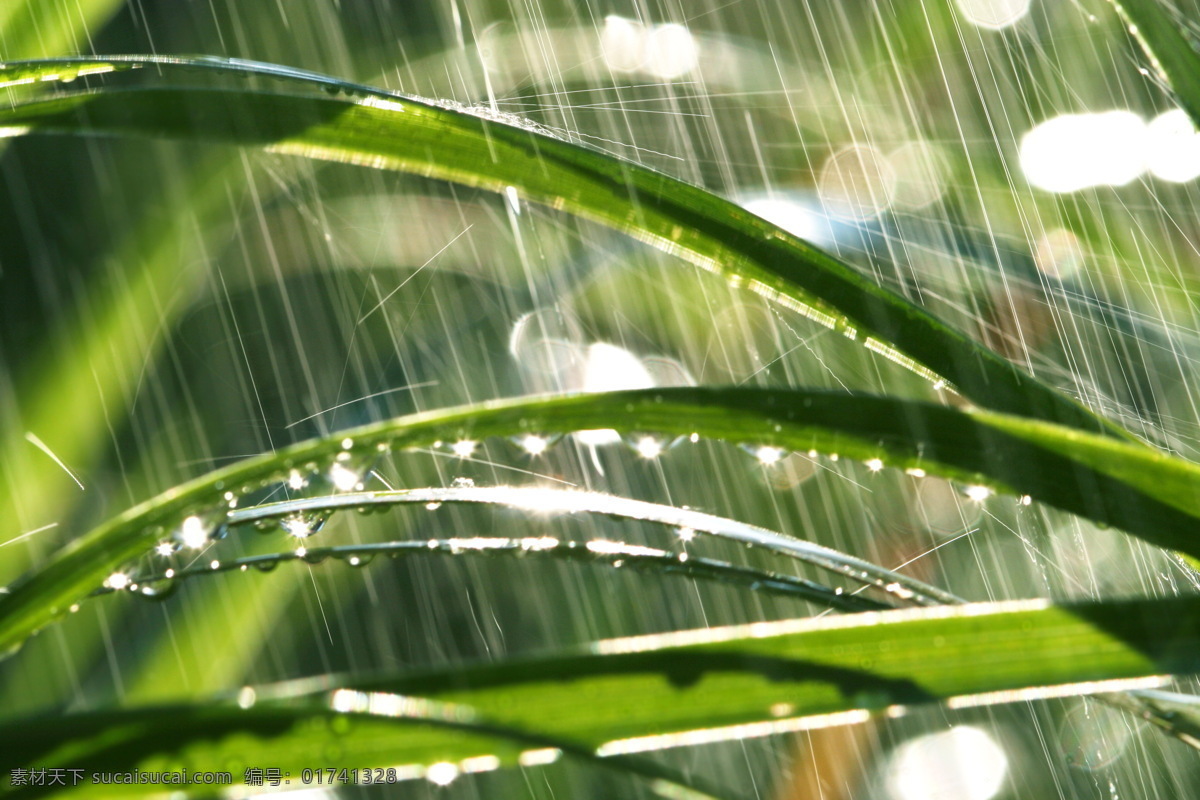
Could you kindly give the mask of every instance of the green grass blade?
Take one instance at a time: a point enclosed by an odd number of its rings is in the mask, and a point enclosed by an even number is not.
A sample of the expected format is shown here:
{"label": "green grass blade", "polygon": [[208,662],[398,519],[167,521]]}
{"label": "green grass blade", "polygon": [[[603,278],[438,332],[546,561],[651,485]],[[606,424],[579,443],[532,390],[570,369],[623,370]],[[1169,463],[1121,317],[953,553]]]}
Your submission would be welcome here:
{"label": "green grass blade", "polygon": [[[163,573],[129,576],[141,595],[158,599],[169,596],[181,581],[197,576],[253,569],[268,572],[283,562],[296,561],[315,565],[331,559],[362,567],[379,555],[392,557],[463,556],[499,557],[504,555],[622,567],[651,575],[676,575],[688,578],[713,581],[759,593],[806,600],[834,609],[853,612],[884,609],[891,606],[855,594],[842,592],[809,580],[702,557],[689,557],[669,551],[607,540],[601,550],[580,543],[560,540],[527,542],[523,540],[499,537],[468,537],[457,539],[410,540],[296,549],[222,561],[215,567],[207,564],[176,570],[169,576]],[[104,586],[94,596],[113,594],[116,590]]]}
{"label": "green grass blade", "polygon": [[921,604],[934,605],[959,602],[954,595],[871,563],[816,544],[738,521],[690,510],[600,493],[537,487],[492,486],[473,487],[429,488],[350,493],[286,501],[230,511],[226,519],[230,526],[296,517],[327,514],[339,509],[366,509],[405,504],[434,505],[456,503],[498,505],[538,513],[599,514],[625,519],[654,523],[728,539],[788,556]]}
{"label": "green grass blade", "polygon": [[[73,70],[130,69],[152,64],[164,77],[165,88],[102,90],[27,103],[0,111],[0,130],[14,136],[32,131],[153,136],[265,146],[277,151],[421,174],[498,191],[513,190],[522,198],[569,211],[610,226],[710,270],[834,329],[935,382],[944,380],[980,406],[1118,436],[1127,434],[896,294],[863,278],[845,263],[714,194],[618,158],[541,133],[518,119],[491,113],[480,116],[425,100],[390,93],[284,67],[213,59],[138,57],[11,64],[0,68],[0,81]],[[244,88],[234,90],[186,89],[184,68],[271,78],[323,93],[305,96]],[[354,99],[331,98],[326,92],[358,95]]]}
{"label": "green grass blade", "polygon": [[[1165,675],[1200,671],[1200,598],[1179,598],[1056,606],[1036,601],[865,613],[838,618],[795,620],[612,640],[557,655],[470,666],[452,671],[351,680],[330,677],[259,689],[238,708],[233,702],[139,709],[11,721],[0,726],[0,740],[15,765],[67,763],[90,769],[227,769],[231,765],[273,764],[292,772],[293,780],[332,746],[343,754],[342,762],[363,765],[425,765],[490,755],[514,763],[513,742],[486,741],[477,734],[485,725],[561,742],[602,757],[622,757],[677,746],[860,722],[903,706],[938,703],[954,708],[1166,684]],[[420,724],[430,719],[479,726],[469,731]]]}
{"label": "green grass blade", "polygon": [[1200,696],[1147,689],[1114,694],[1101,695],[1100,699],[1114,707],[1122,709],[1146,721],[1195,749],[1200,749]]}
{"label": "green grass blade", "polygon": [[1129,25],[1131,32],[1145,51],[1158,75],[1173,91],[1180,105],[1188,114],[1196,125],[1200,125],[1200,56],[1192,43],[1181,33],[1185,20],[1173,19],[1159,0],[1114,0],[1114,4]]}
{"label": "green grass blade", "polygon": [[37,572],[0,597],[0,651],[8,651],[100,585],[115,570],[151,550],[162,534],[160,527],[174,530],[188,513],[227,514],[224,492],[246,493],[287,480],[292,468],[328,470],[341,452],[373,459],[381,450],[426,447],[436,442],[617,427],[625,431],[702,436],[869,460],[991,486],[999,490],[1026,496],[1127,531],[1162,547],[1200,555],[1196,527],[1200,514],[1200,467],[1138,445],[1031,420],[880,397],[832,392],[747,389],[673,388],[494,402],[410,416],[373,424],[233,464],[171,490],[116,517],[66,547]]}
{"label": "green grass blade", "polygon": [[[565,754],[606,769],[647,779],[654,794],[688,800],[736,800],[749,795],[707,784],[649,759],[626,756],[603,758],[590,749],[567,741],[476,720],[468,708],[418,699],[403,712],[364,710],[350,715],[318,697],[287,704],[265,704],[247,713],[220,701],[198,705],[149,706],[128,711],[111,711],[72,717],[82,727],[64,740],[52,720],[29,720],[32,748],[18,747],[10,729],[0,724],[0,744],[12,738],[15,746],[6,754],[38,753],[31,758],[60,757],[54,748],[65,743],[71,757],[81,759],[79,789],[63,789],[58,784],[9,785],[6,798],[62,797],[124,797],[159,794],[164,786],[147,780],[131,785],[90,781],[95,773],[150,771],[180,775],[173,789],[204,797],[211,791],[215,779],[194,780],[196,772],[216,773],[223,789],[245,785],[246,769],[265,762],[280,770],[279,785],[269,777],[255,786],[300,785],[333,787],[346,785],[397,784],[427,776],[433,781],[434,765],[453,765],[457,774],[493,771],[503,764],[549,764]],[[217,755],[196,740],[208,736],[223,740],[234,736],[250,749],[226,748]],[[353,759],[355,773],[325,766],[331,750]],[[477,753],[454,760],[434,760],[432,753]],[[410,699],[387,696],[394,706]],[[349,754],[342,747],[346,742],[352,744]],[[378,706],[384,696],[374,695]]]}

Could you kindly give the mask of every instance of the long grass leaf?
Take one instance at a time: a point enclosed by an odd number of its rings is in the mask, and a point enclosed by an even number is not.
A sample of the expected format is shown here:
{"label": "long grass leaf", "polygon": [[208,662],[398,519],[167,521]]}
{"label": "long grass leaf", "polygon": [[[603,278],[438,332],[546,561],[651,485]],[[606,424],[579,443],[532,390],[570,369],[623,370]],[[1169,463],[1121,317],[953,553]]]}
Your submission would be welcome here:
{"label": "long grass leaf", "polygon": [[[129,576],[143,596],[161,599],[173,592],[181,580],[224,572],[255,570],[268,572],[282,563],[293,561],[315,564],[331,559],[362,567],[377,557],[474,556],[496,557],[505,555],[622,567],[651,575],[676,575],[689,578],[714,581],[760,593],[807,600],[831,608],[844,611],[882,610],[890,606],[856,594],[843,592],[815,582],[775,572],[740,566],[717,560],[620,542],[604,541],[600,547],[575,542],[540,538],[524,540],[501,537],[467,537],[451,539],[411,540],[320,547],[297,547],[291,550],[220,561],[217,566],[205,564],[163,573]],[[93,594],[99,596],[116,593],[112,587],[103,587]]]}
{"label": "long grass leaf", "polygon": [[[128,56],[103,59],[26,62],[0,66],[0,83],[54,74],[128,70],[151,65],[163,75],[163,86],[145,89],[104,89],[31,102],[0,111],[0,131],[14,136],[32,132],[153,136],[265,146],[277,151],[426,175],[516,195],[606,224],[726,277],[776,302],[789,307],[942,385],[944,381],[981,406],[1118,436],[1124,432],[891,291],[868,281],[840,260],[714,194],[627,161],[551,136],[516,118],[493,113],[481,114],[281,66],[220,59]],[[245,88],[230,90],[187,88],[187,69],[282,80],[292,87],[323,91],[309,96]],[[357,95],[349,99],[330,97],[327,93]]]}
{"label": "long grass leaf", "polygon": [[[623,757],[673,747],[858,722],[911,705],[940,703],[952,708],[1166,685],[1165,675],[1200,671],[1200,598],[1180,598],[1057,606],[1041,601],[873,612],[837,618],[795,620],[603,641],[568,653],[419,674],[343,679],[332,676],[240,693],[239,703],[182,705],[19,720],[0,724],[0,742],[15,765],[69,763],[87,770],[224,770],[231,765],[272,764],[297,776],[334,746],[356,766],[412,765],[407,774],[421,776],[428,765],[492,757],[510,765],[519,758],[512,743],[479,735],[488,726],[569,743],[572,748],[604,757]],[[422,722],[461,723],[462,729]]]}
{"label": "long grass leaf", "polygon": [[1193,44],[1181,32],[1187,20],[1172,17],[1159,0],[1113,0],[1114,4],[1129,25],[1129,30],[1145,51],[1158,75],[1173,91],[1180,104],[1196,125],[1200,125],[1200,57]]}
{"label": "long grass leaf", "polygon": [[696,434],[725,440],[840,455],[985,484],[1023,497],[1028,496],[1105,524],[1116,526],[1165,548],[1200,554],[1195,525],[1200,516],[1200,466],[1139,446],[1069,428],[995,414],[857,394],[746,389],[673,388],[488,403],[388,420],[239,462],[175,488],[116,517],[63,549],[38,571],[0,597],[0,650],[9,651],[95,588],[116,569],[151,550],[165,527],[178,526],[185,514],[228,512],[224,492],[247,493],[287,480],[292,468],[331,469],[339,454],[373,456],[382,450],[429,446],[438,441],[609,428],[680,435]]}
{"label": "long grass leaf", "polygon": [[926,605],[953,603],[958,599],[944,591],[862,560],[813,543],[737,521],[695,511],[599,493],[539,487],[496,486],[406,489],[323,496],[267,504],[231,511],[226,519],[229,526],[315,514],[326,514],[339,509],[366,509],[406,504],[439,506],[444,503],[488,504],[544,513],[574,514],[581,513],[610,515],[615,518],[644,521],[710,535],[769,550],[830,571],[842,576]]}

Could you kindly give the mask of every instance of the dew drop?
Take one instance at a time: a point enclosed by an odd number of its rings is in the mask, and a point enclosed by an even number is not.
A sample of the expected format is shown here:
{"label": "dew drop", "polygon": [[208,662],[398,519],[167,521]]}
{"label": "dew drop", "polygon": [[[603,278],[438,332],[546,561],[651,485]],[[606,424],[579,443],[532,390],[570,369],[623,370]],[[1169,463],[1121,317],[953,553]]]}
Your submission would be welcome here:
{"label": "dew drop", "polygon": [[359,474],[345,466],[340,460],[333,464],[330,470],[329,477],[336,489],[343,492],[348,492],[358,490],[362,490],[363,486],[361,482]]}
{"label": "dew drop", "polygon": [[988,487],[980,485],[970,485],[965,488],[964,492],[969,499],[977,502],[981,502],[988,499],[992,495],[992,490]]}
{"label": "dew drop", "polygon": [[181,542],[187,547],[193,549],[200,549],[206,545],[208,538],[207,531],[203,521],[199,516],[189,516],[183,522],[180,534]]}
{"label": "dew drop", "polygon": [[118,571],[113,573],[105,580],[104,584],[109,588],[118,591],[125,589],[130,584],[130,578],[126,573]]}
{"label": "dew drop", "polygon": [[655,459],[663,453],[664,449],[663,443],[659,440],[652,436],[646,435],[638,437],[630,443],[634,450],[644,459],[651,460]]}
{"label": "dew drop", "polygon": [[446,786],[453,782],[459,775],[459,769],[455,764],[448,762],[439,762],[428,767],[424,776],[432,783],[439,786]]}
{"label": "dew drop", "polygon": [[743,449],[752,454],[762,465],[769,466],[775,464],[785,457],[785,452],[783,449],[771,446],[759,445],[753,446],[743,446]]}
{"label": "dew drop", "polygon": [[550,444],[549,439],[536,435],[530,434],[519,438],[517,444],[527,453],[532,456],[537,456],[543,454],[549,448]]}
{"label": "dew drop", "polygon": [[309,515],[297,514],[285,518],[279,522],[279,526],[287,533],[296,538],[306,538],[320,531],[326,523],[327,518],[319,515]]}

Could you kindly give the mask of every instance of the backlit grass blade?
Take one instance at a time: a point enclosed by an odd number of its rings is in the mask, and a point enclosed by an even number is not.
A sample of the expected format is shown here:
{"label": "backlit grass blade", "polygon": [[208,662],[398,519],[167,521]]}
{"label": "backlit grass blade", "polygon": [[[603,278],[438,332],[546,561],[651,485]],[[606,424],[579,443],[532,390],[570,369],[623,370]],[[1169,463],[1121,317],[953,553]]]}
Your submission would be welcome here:
{"label": "backlit grass blade", "polygon": [[1196,528],[1200,515],[1200,467],[1139,445],[1021,418],[880,397],[837,392],[748,389],[673,388],[494,402],[415,415],[368,425],[239,462],[170,490],[119,515],[63,549],[43,567],[0,597],[0,650],[9,651],[95,588],[112,572],[149,551],[162,535],[155,526],[176,529],[186,514],[227,514],[226,490],[245,494],[286,480],[292,468],[331,469],[340,453],[374,459],[382,450],[427,447],[436,442],[617,427],[623,431],[702,436],[806,452],[813,451],[977,483],[1020,496],[1028,496],[1104,524],[1114,525],[1159,546],[1200,555]]}
{"label": "backlit grass blade", "polygon": [[[364,566],[379,556],[397,557],[460,556],[492,557],[511,556],[622,567],[655,576],[672,575],[714,581],[760,593],[805,600],[842,611],[882,610],[890,606],[856,594],[842,592],[809,580],[705,558],[620,542],[606,541],[599,547],[571,541],[493,537],[466,537],[457,539],[411,540],[322,547],[298,547],[292,550],[220,561],[218,566],[203,564],[159,574],[130,576],[142,595],[159,599],[169,596],[183,579],[224,572],[255,570],[268,571],[285,562],[294,561],[315,564],[332,559],[354,566]],[[116,590],[104,586],[95,595],[113,594]]]}
{"label": "backlit grass blade", "polygon": [[1180,105],[1189,115],[1195,124],[1200,125],[1200,57],[1193,43],[1183,35],[1182,28],[1189,20],[1172,18],[1160,0],[1114,0],[1114,4],[1128,24],[1130,31],[1146,52],[1159,75],[1175,94]]}
{"label": "backlit grass blade", "polygon": [[272,503],[230,511],[226,524],[237,525],[331,513],[339,509],[367,509],[416,504],[437,507],[445,503],[494,505],[545,514],[602,514],[616,518],[648,522],[731,540],[791,557],[892,594],[899,598],[929,605],[958,602],[954,595],[871,563],[807,541],[737,521],[691,510],[599,493],[539,487],[494,486],[488,487],[419,488],[389,491],[357,492]]}
{"label": "backlit grass blade", "polygon": [[[38,736],[59,737],[54,720],[24,720],[34,738],[28,748],[16,744],[11,726],[0,725],[0,743],[14,743],[7,754],[21,759],[22,751],[36,753],[32,758],[62,758],[58,745],[66,744],[78,765],[63,771],[64,783],[35,783],[8,775],[0,779],[5,797],[128,797],[160,794],[165,786],[188,796],[204,796],[213,791],[236,791],[296,785],[330,789],[377,784],[395,790],[399,784],[422,778],[442,786],[465,774],[487,773],[506,765],[538,766],[551,764],[565,756],[647,780],[653,794],[686,800],[750,800],[745,793],[710,785],[649,759],[633,756],[602,757],[589,748],[570,742],[482,721],[466,707],[376,693],[374,705],[349,714],[328,696],[299,698],[294,702],[265,705],[247,712],[223,701],[117,710],[70,717],[80,725],[68,738],[53,742]],[[354,767],[313,766],[332,751],[356,761]],[[246,746],[215,750],[199,741],[209,736],[217,746],[233,737]],[[481,754],[453,760],[432,760],[431,753],[469,753]],[[131,772],[156,773],[159,778],[130,781],[119,776]],[[252,785],[247,771],[259,762],[269,764]]]}
{"label": "backlit grass blade", "polygon": [[[796,311],[937,382],[949,381],[958,392],[984,407],[1117,436],[1127,434],[899,296],[867,280],[838,259],[712,193],[610,155],[548,135],[514,117],[491,113],[476,114],[426,100],[391,93],[285,67],[219,59],[129,56],[103,59],[16,63],[0,67],[0,82],[53,74],[126,70],[152,65],[163,77],[156,88],[104,89],[30,102],[0,111],[0,131],[13,136],[31,132],[152,136],[264,146],[277,151],[420,174],[498,191],[579,214],[679,256]],[[186,69],[281,80],[292,90],[323,90],[303,95],[242,87],[235,89],[186,88]]]}
{"label": "backlit grass blade", "polygon": [[940,704],[953,708],[1165,685],[1165,675],[1200,671],[1200,598],[1177,598],[1058,606],[1032,601],[865,613],[835,618],[793,620],[605,641],[560,654],[418,674],[343,680],[332,676],[239,693],[239,702],[170,706],[10,721],[0,726],[0,739],[12,764],[70,763],[90,770],[227,769],[229,765],[273,764],[297,777],[334,746],[346,764],[399,766],[418,777],[429,764],[448,763],[460,770],[482,758],[513,765],[519,758],[520,743],[486,737],[487,726],[564,743],[602,758],[630,756],[671,747],[855,723],[911,705]]}

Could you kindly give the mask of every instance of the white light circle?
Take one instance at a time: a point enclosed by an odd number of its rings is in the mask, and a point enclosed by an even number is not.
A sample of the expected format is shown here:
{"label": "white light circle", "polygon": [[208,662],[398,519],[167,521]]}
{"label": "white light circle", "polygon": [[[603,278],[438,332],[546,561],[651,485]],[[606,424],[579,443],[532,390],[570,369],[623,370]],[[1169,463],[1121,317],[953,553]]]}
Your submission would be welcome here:
{"label": "white light circle", "polygon": [[971,23],[979,27],[996,30],[1011,26],[1028,14],[1032,0],[957,0],[958,7],[963,16]]}
{"label": "white light circle", "polygon": [[887,768],[887,786],[890,796],[898,800],[989,800],[1000,791],[1007,773],[1008,759],[1000,745],[983,730],[970,726],[956,726],[948,730],[914,739],[897,749]]}

